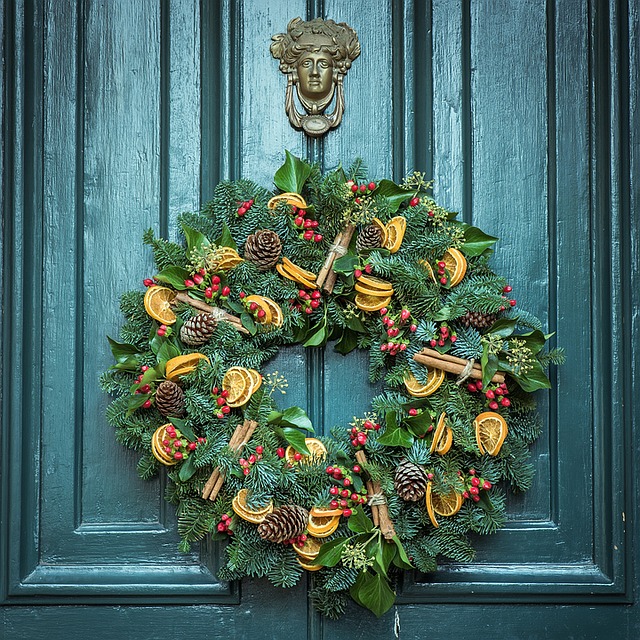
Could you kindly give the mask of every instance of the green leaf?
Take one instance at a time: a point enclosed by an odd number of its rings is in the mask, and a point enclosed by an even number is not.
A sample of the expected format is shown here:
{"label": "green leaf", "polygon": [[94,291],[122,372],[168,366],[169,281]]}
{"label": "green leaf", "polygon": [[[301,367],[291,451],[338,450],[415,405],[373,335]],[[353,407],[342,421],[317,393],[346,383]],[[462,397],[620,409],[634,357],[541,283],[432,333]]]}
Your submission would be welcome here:
{"label": "green leaf", "polygon": [[391,589],[386,579],[380,574],[371,574],[366,571],[361,573],[356,581],[349,591],[355,600],[354,591],[356,591],[357,599],[361,605],[371,610],[378,618],[387,612],[395,602],[395,594]]}
{"label": "green leaf", "polygon": [[400,568],[409,569],[414,568],[397,534],[392,537],[392,539],[396,546],[398,551],[398,556],[394,560],[394,564]]}
{"label": "green leaf", "polygon": [[181,355],[180,349],[175,346],[171,341],[165,340],[156,355],[158,362],[162,362],[165,363],[172,358],[177,357]]}
{"label": "green leaf", "polygon": [[525,374],[518,375],[511,373],[512,376],[523,390],[526,392],[532,392],[541,389],[551,388],[551,384],[550,381],[546,375],[542,366],[539,362],[535,362],[532,369]]}
{"label": "green leaf", "polygon": [[451,310],[449,306],[444,306],[434,315],[433,319],[435,322],[439,322],[448,321],[451,317]]}
{"label": "green leaf", "polygon": [[231,234],[229,228],[226,223],[224,223],[221,235],[215,240],[215,244],[219,246],[229,247],[237,251],[237,245]]}
{"label": "green leaf", "polygon": [[241,313],[240,319],[242,324],[249,332],[253,337],[257,332],[257,327],[253,317],[246,311]]}
{"label": "green leaf", "polygon": [[342,331],[342,334],[339,340],[335,346],[335,351],[344,355],[349,353],[354,350],[357,346],[357,334],[353,331],[347,328]]}
{"label": "green leaf", "polygon": [[348,519],[348,528],[356,533],[370,533],[374,528],[372,520],[367,516],[362,507],[358,507],[353,510],[352,514]]}
{"label": "green leaf", "polygon": [[129,415],[142,406],[147,400],[151,398],[151,394],[132,394],[128,399],[127,405],[128,407],[127,415]]}
{"label": "green leaf", "polygon": [[359,333],[367,334],[367,330],[360,318],[354,315],[348,315],[345,320],[346,320],[346,324],[348,328]]}
{"label": "green leaf", "polygon": [[177,290],[184,290],[187,288],[184,283],[185,280],[191,277],[190,273],[187,269],[177,266],[171,266],[164,269],[154,277],[159,281],[168,284]]}
{"label": "green leaf", "polygon": [[414,190],[409,190],[402,187],[390,180],[384,179],[379,182],[374,194],[384,196],[389,202],[391,213],[395,213],[406,200],[415,196],[417,192]]}
{"label": "green leaf", "polygon": [[379,573],[381,573],[386,579],[388,576],[388,570],[397,552],[396,546],[394,544],[384,541],[378,541],[376,552],[374,557],[375,565]]}
{"label": "green leaf", "polygon": [[122,363],[129,362],[132,356],[136,355],[141,351],[134,345],[119,342],[107,336],[107,337],[113,356],[118,363]]}
{"label": "green leaf", "polygon": [[[314,429],[311,421],[305,411],[301,407],[295,406],[287,408],[283,413],[281,413],[276,423],[280,425],[295,427],[314,433]],[[268,422],[273,422],[270,418]]]}
{"label": "green leaf", "polygon": [[191,228],[182,222],[181,227],[187,243],[187,255],[190,255],[193,249],[200,249],[203,244],[210,244],[205,235],[198,231]]}
{"label": "green leaf", "polygon": [[314,560],[314,563],[324,566],[331,567],[335,566],[340,561],[343,549],[349,541],[349,538],[337,538],[328,543],[324,543],[321,547],[318,554]]}
{"label": "green leaf", "polygon": [[191,442],[195,442],[197,439],[197,437],[190,427],[187,424],[186,420],[174,417],[170,417],[169,420],[181,433],[185,437]]}
{"label": "green leaf", "polygon": [[312,455],[306,445],[305,437],[301,432],[294,428],[288,427],[283,428],[275,425],[273,428],[275,432],[298,452],[304,455]]}
{"label": "green leaf", "polygon": [[188,481],[196,472],[196,468],[194,464],[194,456],[189,456],[183,463],[180,468],[179,473],[179,479],[184,482]]}
{"label": "green leaf", "polygon": [[464,243],[460,248],[463,253],[470,257],[482,255],[486,250],[491,248],[498,240],[498,238],[488,235],[478,228],[473,226],[469,226],[463,223],[464,229]]}
{"label": "green leaf", "polygon": [[283,192],[290,192],[301,193],[304,186],[312,171],[312,166],[308,163],[291,154],[287,149],[284,154],[286,155],[284,164],[276,171],[274,178],[274,182],[277,188]]}
{"label": "green leaf", "polygon": [[414,436],[407,430],[398,426],[391,427],[387,424],[384,433],[378,437],[378,442],[386,446],[401,446],[406,448],[410,448],[414,441]]}
{"label": "green leaf", "polygon": [[428,411],[424,411],[416,416],[410,416],[404,419],[404,422],[411,433],[417,437],[421,437],[425,435],[429,427],[432,423],[432,416]]}
{"label": "green leaf", "polygon": [[496,321],[490,328],[488,333],[494,334],[500,336],[504,338],[511,336],[516,327],[517,321],[516,319],[501,318]]}
{"label": "green leaf", "polygon": [[525,342],[526,347],[531,350],[532,354],[535,355],[540,352],[546,343],[547,337],[540,330],[535,330],[529,333],[511,337]]}
{"label": "green leaf", "polygon": [[333,269],[336,273],[348,276],[352,275],[356,267],[359,263],[359,257],[349,254],[347,254],[335,260],[333,264]]}
{"label": "green leaf", "polygon": [[240,314],[244,312],[245,308],[240,302],[231,300],[227,298],[224,303],[227,308],[231,311],[235,313]]}
{"label": "green leaf", "polygon": [[327,328],[325,319],[317,329],[312,328],[311,332],[313,331],[303,344],[303,346],[307,347],[312,346],[316,347],[321,346],[325,344],[328,338]]}
{"label": "green leaf", "polygon": [[487,386],[492,378],[498,370],[499,366],[499,361],[497,356],[488,353],[487,345],[485,345],[481,359],[482,371],[483,375],[482,380],[483,386]]}

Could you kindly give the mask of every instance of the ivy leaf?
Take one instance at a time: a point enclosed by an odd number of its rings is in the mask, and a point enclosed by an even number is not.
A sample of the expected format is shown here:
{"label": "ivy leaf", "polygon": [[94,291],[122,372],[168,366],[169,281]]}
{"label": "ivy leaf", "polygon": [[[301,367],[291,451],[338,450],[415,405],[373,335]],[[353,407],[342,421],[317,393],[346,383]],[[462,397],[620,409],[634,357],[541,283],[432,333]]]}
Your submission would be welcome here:
{"label": "ivy leaf", "polygon": [[410,448],[414,441],[413,435],[407,430],[401,427],[397,424],[396,413],[395,411],[388,411],[385,416],[386,427],[384,433],[378,437],[378,443],[388,446],[400,446]]}
{"label": "ivy leaf", "polygon": [[295,427],[314,433],[314,429],[312,425],[311,421],[305,411],[301,407],[295,406],[287,408],[284,412],[272,411],[267,418],[267,422],[271,424]]}
{"label": "ivy leaf", "polygon": [[463,222],[464,232],[464,243],[460,248],[463,253],[470,257],[482,255],[486,250],[491,248],[498,240],[498,238],[488,235],[478,228],[473,226],[467,225]]}
{"label": "ivy leaf", "polygon": [[294,428],[288,427],[283,428],[275,425],[273,428],[276,433],[299,453],[310,456],[312,454],[306,446],[305,437],[301,432]]}
{"label": "ivy leaf", "polygon": [[406,200],[415,196],[417,192],[414,190],[409,190],[402,187],[391,180],[384,179],[379,182],[374,194],[383,196],[387,199],[391,213],[395,213]]}
{"label": "ivy leaf", "polygon": [[348,328],[358,333],[366,334],[367,332],[366,328],[362,321],[357,316],[353,315],[347,315],[346,320],[346,324]]}
{"label": "ivy leaf", "polygon": [[187,245],[187,255],[190,255],[193,249],[200,249],[203,244],[210,244],[206,236],[199,231],[195,230],[183,223],[181,225],[183,233],[185,237]]}
{"label": "ivy leaf", "polygon": [[249,332],[253,337],[257,332],[257,327],[253,318],[248,312],[242,312],[240,318],[242,324]]}
{"label": "ivy leaf", "polygon": [[484,345],[483,352],[481,359],[482,372],[483,374],[482,380],[483,386],[487,386],[492,378],[498,370],[499,366],[499,361],[496,355],[489,354],[488,349],[488,345]]}
{"label": "ivy leaf", "polygon": [[344,355],[349,353],[354,350],[357,346],[357,337],[355,332],[347,328],[342,331],[342,334],[339,340],[335,346],[335,351]]}
{"label": "ivy leaf", "polygon": [[367,516],[362,507],[355,508],[352,514],[348,519],[348,528],[356,533],[370,533],[374,528],[372,520]]}
{"label": "ivy leaf", "polygon": [[409,430],[414,436],[419,437],[423,436],[426,434],[429,427],[432,422],[431,414],[427,411],[425,411],[415,416],[411,416],[405,419],[404,422]]}
{"label": "ivy leaf", "polygon": [[388,576],[388,570],[397,552],[396,546],[388,542],[382,541],[378,543],[376,552],[374,557],[375,565],[379,573],[381,573],[386,579]]}
{"label": "ivy leaf", "polygon": [[314,561],[317,564],[328,567],[333,567],[340,561],[343,549],[349,541],[349,538],[338,538],[322,545]]}
{"label": "ivy leaf", "polygon": [[541,351],[545,344],[547,337],[539,330],[535,330],[529,333],[516,336],[512,336],[512,338],[523,341],[528,349],[535,355]]}
{"label": "ivy leaf", "polygon": [[187,424],[186,420],[174,417],[169,417],[169,421],[191,442],[197,441],[197,437],[190,427]]}
{"label": "ivy leaf", "polygon": [[516,374],[511,371],[511,375],[525,392],[532,392],[541,389],[551,388],[551,384],[549,379],[545,373],[541,364],[536,361],[531,369],[524,374]]}
{"label": "ivy leaf", "polygon": [[312,333],[306,340],[302,345],[306,347],[313,346],[321,346],[325,344],[328,338],[327,328],[326,324],[326,320],[323,320],[319,327],[311,329]]}
{"label": "ivy leaf", "polygon": [[142,406],[147,400],[151,398],[151,394],[134,394],[129,397],[127,404],[128,407],[127,416],[129,415]]}
{"label": "ivy leaf", "polygon": [[196,468],[194,464],[194,456],[189,456],[183,463],[180,468],[179,475],[179,479],[183,482],[187,481],[196,473]]}
{"label": "ivy leaf", "polygon": [[356,581],[350,589],[350,593],[354,599],[366,608],[372,611],[378,618],[389,610],[395,601],[395,594],[391,589],[386,579],[378,573],[374,574],[364,571],[358,577]]}
{"label": "ivy leaf", "polygon": [[135,345],[119,342],[107,336],[108,341],[114,358],[118,363],[127,363],[131,361],[131,357],[137,355],[140,350]]}
{"label": "ivy leaf", "polygon": [[347,276],[352,275],[356,267],[359,263],[359,259],[356,255],[347,254],[335,260],[333,264],[333,269],[337,274],[341,274]]}
{"label": "ivy leaf", "polygon": [[190,272],[186,269],[175,265],[173,266],[167,267],[155,276],[156,280],[168,284],[177,290],[184,290],[187,288],[184,283],[185,280],[191,277]]}
{"label": "ivy leaf", "polygon": [[237,245],[232,236],[228,226],[224,222],[221,235],[215,240],[215,244],[222,247],[229,247],[237,251]]}
{"label": "ivy leaf", "polygon": [[245,311],[245,307],[240,303],[236,301],[230,300],[228,297],[225,301],[225,306],[231,311],[235,313],[240,314]]}
{"label": "ivy leaf", "polygon": [[[407,569],[412,569],[414,568],[397,534],[392,537],[392,539],[396,546],[398,551],[397,555],[394,559],[394,564],[400,568]],[[485,491],[480,493],[486,493]]]}
{"label": "ivy leaf", "polygon": [[169,360],[173,358],[181,355],[181,350],[174,344],[170,340],[165,340],[164,342],[157,352],[156,355],[158,362],[166,363]]}
{"label": "ivy leaf", "polygon": [[488,333],[494,334],[500,336],[504,338],[511,336],[517,324],[517,320],[513,319],[501,318],[496,321],[490,328]]}
{"label": "ivy leaf", "polygon": [[290,192],[301,193],[304,186],[312,171],[312,166],[308,163],[295,156],[287,150],[285,152],[285,162],[276,172],[274,178],[274,182],[277,188],[283,192]]}

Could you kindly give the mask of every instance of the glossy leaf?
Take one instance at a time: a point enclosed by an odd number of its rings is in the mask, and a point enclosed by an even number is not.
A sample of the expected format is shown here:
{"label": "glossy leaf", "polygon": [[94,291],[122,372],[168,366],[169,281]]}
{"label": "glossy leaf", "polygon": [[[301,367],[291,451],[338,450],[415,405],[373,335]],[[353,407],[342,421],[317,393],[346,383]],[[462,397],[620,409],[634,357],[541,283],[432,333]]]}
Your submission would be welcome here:
{"label": "glossy leaf", "polygon": [[168,284],[176,290],[183,290],[187,289],[184,283],[186,279],[190,278],[191,274],[188,270],[178,266],[171,266],[164,269],[155,276],[156,280]]}
{"label": "glossy leaf", "polygon": [[343,549],[349,541],[349,538],[338,538],[322,545],[317,556],[314,560],[314,563],[324,566],[331,567],[335,566],[341,559]]}
{"label": "glossy leaf", "polygon": [[498,238],[488,235],[478,228],[464,224],[464,243],[460,248],[463,253],[470,257],[482,255],[486,250],[491,248],[498,240]]}
{"label": "glossy leaf", "polygon": [[285,162],[276,172],[274,178],[274,182],[277,188],[283,192],[294,192],[300,194],[304,186],[312,171],[312,166],[308,163],[295,156],[287,150],[285,152]]}
{"label": "glossy leaf", "polygon": [[395,601],[395,594],[391,589],[386,579],[380,574],[372,574],[367,571],[361,573],[355,583],[351,588],[350,592],[355,600],[354,591],[357,591],[357,600],[365,607],[371,610],[378,618],[389,610]]}
{"label": "glossy leaf", "polygon": [[405,201],[415,196],[416,192],[415,190],[406,189],[390,180],[384,179],[379,182],[374,194],[384,196],[389,203],[390,212],[395,213]]}

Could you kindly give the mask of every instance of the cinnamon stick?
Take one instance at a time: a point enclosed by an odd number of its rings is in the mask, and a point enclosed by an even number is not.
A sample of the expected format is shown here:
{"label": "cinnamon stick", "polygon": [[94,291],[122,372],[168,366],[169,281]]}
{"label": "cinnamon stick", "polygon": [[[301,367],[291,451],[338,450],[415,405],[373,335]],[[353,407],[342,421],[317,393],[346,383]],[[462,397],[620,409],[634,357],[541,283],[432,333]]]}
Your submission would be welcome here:
{"label": "cinnamon stick", "polygon": [[[330,250],[327,256],[323,265],[323,266],[316,279],[316,284],[318,288],[322,287],[326,279],[332,268],[333,263],[336,257],[336,254],[334,250]],[[336,236],[332,246],[336,247],[340,245],[343,233],[342,229]]]}
{"label": "cinnamon stick", "polygon": [[[417,362],[424,365],[440,369],[453,374],[459,375],[463,372],[467,365],[467,361],[460,359],[460,363],[456,362],[452,362],[446,359],[442,358],[442,354],[438,353],[438,357],[427,355],[423,351],[414,355],[413,359]],[[483,376],[481,368],[474,366],[470,372],[470,377],[481,380]],[[491,378],[491,382],[498,383],[503,383],[505,380],[504,374],[497,373]],[[448,356],[450,359],[454,356]]]}
{"label": "cinnamon stick", "polygon": [[[386,502],[382,504],[371,505],[372,516],[374,525],[380,529],[385,539],[389,540],[394,538],[396,534],[393,524],[389,516]],[[381,493],[381,487],[379,482],[375,482],[370,479],[365,482],[367,489],[368,496],[373,496]],[[364,469],[367,463],[366,454],[362,450],[358,450],[355,455],[357,461],[361,464]]]}
{"label": "cinnamon stick", "polygon": [[[333,265],[339,254],[342,254],[342,249],[346,252],[355,231],[355,224],[347,223],[343,230],[335,238],[332,249],[329,253],[321,270],[316,280],[316,284],[318,288],[322,287],[326,292],[331,293],[335,284],[336,275],[333,269]],[[332,278],[328,277],[332,274]]]}
{"label": "cinnamon stick", "polygon": [[[237,426],[231,438],[228,447],[234,451],[240,451],[251,438],[258,424],[257,422],[250,420],[245,420],[243,424]],[[203,499],[215,500],[224,483],[225,477],[224,473],[218,466],[210,476],[201,494]]]}
{"label": "cinnamon stick", "polygon": [[242,324],[241,320],[237,317],[229,313],[218,307],[211,306],[204,302],[193,298],[183,292],[178,292],[175,297],[174,301],[185,303],[200,311],[213,314],[220,319],[230,323],[239,331],[246,334],[250,333]]}

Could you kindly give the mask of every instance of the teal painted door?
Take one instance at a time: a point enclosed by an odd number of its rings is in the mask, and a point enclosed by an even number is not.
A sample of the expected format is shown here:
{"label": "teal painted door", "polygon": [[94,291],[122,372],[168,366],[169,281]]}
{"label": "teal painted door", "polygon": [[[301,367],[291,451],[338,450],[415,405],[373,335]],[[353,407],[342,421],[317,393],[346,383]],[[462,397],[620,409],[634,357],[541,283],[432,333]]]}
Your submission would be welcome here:
{"label": "teal painted door", "polygon": [[[640,23],[635,0],[492,0],[316,1],[78,0],[8,0],[3,4],[2,149],[3,260],[0,593],[0,638],[279,638],[612,638],[630,640],[640,636],[638,607],[637,434],[638,250],[640,151],[639,113]],[[518,298],[556,333],[569,358],[543,402],[544,434],[534,450],[535,485],[525,497],[511,497],[508,528],[478,544],[478,561],[471,565],[447,564],[436,574],[406,576],[395,608],[379,621],[354,606],[340,623],[321,620],[309,608],[306,582],[286,592],[256,580],[232,585],[217,581],[218,548],[207,544],[190,554],[178,554],[175,514],[163,501],[164,483],[138,480],[134,455],[116,444],[103,416],[108,400],[98,391],[98,376],[110,364],[104,334],[115,334],[120,323],[118,295],[151,272],[151,259],[139,240],[146,227],[173,238],[175,216],[207,199],[220,178],[250,177],[267,188],[286,148],[330,167],[361,155],[374,175],[400,178],[415,167],[434,177],[437,200],[501,239],[494,265],[510,279]],[[324,15],[354,26],[363,49],[346,80],[346,112],[342,126],[316,142],[291,129],[284,113],[284,81],[269,53],[270,37],[297,15]],[[366,357],[291,348],[271,364],[291,380],[290,403],[305,406],[320,431],[366,410],[373,391],[365,382]],[[345,398],[344,387],[355,384],[359,390]]]}

